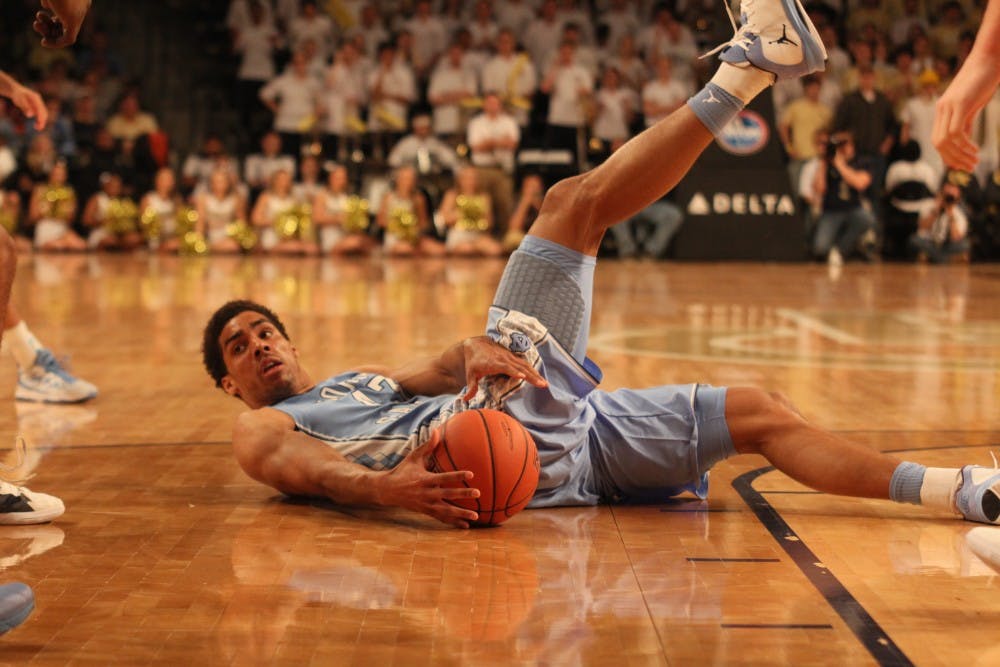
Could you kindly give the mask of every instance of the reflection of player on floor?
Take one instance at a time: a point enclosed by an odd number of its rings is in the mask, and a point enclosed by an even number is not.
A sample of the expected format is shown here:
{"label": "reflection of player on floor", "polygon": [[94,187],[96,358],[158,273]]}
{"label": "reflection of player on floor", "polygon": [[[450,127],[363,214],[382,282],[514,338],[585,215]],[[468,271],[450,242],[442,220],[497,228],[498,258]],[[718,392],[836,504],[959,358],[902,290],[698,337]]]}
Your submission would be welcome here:
{"label": "reflection of player on floor", "polygon": [[[753,388],[718,388],[696,385],[605,392],[595,389],[601,373],[585,356],[596,254],[607,229],[660,197],[680,180],[703,150],[745,104],[779,77],[799,76],[822,67],[826,52],[799,3],[792,0],[743,0],[743,26],[722,52],[723,65],[705,88],[680,109],[633,139],[595,170],[557,183],[547,194],[536,223],[509,262],[489,315],[488,336],[466,340],[435,359],[395,369],[365,368],[313,383],[275,314],[250,302],[229,303],[217,312],[205,330],[204,351],[207,368],[220,387],[253,408],[236,421],[233,449],[246,473],[286,493],[325,496],[341,503],[401,506],[462,527],[476,515],[447,502],[457,497],[475,497],[476,490],[447,488],[461,473],[433,474],[426,469],[426,458],[435,445],[434,428],[456,411],[474,407],[498,407],[523,423],[537,441],[542,470],[532,507],[624,501],[660,501],[684,491],[707,493],[707,472],[716,462],[737,454],[760,454],[793,479],[828,493],[922,503],[986,522],[998,519],[1000,502],[990,487],[1000,475],[982,468],[935,469],[897,460],[809,425],[783,397]],[[779,41],[785,25],[800,46]]]}

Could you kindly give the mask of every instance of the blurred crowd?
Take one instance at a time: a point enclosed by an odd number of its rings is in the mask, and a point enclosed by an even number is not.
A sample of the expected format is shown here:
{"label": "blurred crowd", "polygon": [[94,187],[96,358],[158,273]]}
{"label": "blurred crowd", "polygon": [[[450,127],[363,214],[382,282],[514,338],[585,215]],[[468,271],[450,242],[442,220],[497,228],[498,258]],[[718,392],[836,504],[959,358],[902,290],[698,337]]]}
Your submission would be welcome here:
{"label": "blurred crowd", "polygon": [[[71,51],[32,49],[23,57],[52,114],[48,129],[38,132],[9,106],[0,107],[0,223],[17,233],[24,249],[65,250],[109,249],[196,253],[364,254],[377,249],[396,255],[498,255],[515,247],[535,217],[545,188],[557,179],[600,163],[632,136],[684,104],[715,69],[714,58],[698,58],[732,34],[726,11],[719,0],[537,0],[459,1],[231,0],[223,18],[231,47],[231,99],[241,132],[221,128],[195,140],[200,147],[186,156],[170,151],[172,139],[145,105],[156,100],[156,82],[129,77],[100,22],[94,20]],[[799,195],[804,215],[803,245],[815,258],[835,264],[854,258],[959,261],[1000,258],[1000,96],[977,118],[973,133],[982,150],[975,174],[947,170],[930,141],[936,99],[968,55],[984,4],[983,0],[827,0],[806,5],[830,53],[826,72],[772,87],[775,123],[787,157],[789,188]],[[685,213],[669,196],[615,230],[607,251],[664,258]]]}

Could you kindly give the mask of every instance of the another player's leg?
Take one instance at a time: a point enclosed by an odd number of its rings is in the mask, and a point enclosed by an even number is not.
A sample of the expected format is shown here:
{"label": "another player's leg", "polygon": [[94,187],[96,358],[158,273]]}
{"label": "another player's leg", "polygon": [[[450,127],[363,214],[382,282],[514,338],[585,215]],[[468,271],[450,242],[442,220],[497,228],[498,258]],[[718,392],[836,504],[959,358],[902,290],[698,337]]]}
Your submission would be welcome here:
{"label": "another player's leg", "polygon": [[817,490],[832,494],[893,500],[897,502],[919,504],[960,514],[967,519],[987,523],[998,523],[1000,516],[1000,470],[967,465],[963,468],[934,468],[900,460],[818,428],[805,421],[785,398],[756,389],[728,388],[726,397],[725,414],[734,453],[753,453],[762,455],[778,469],[797,481]]}
{"label": "another player's leg", "polygon": [[0,350],[11,355],[15,359],[18,369],[18,384],[14,396],[18,400],[52,403],[78,403],[94,398],[97,394],[97,388],[92,384],[73,376],[60,364],[51,351],[45,348],[32,333],[12,305],[7,305],[2,341]]}
{"label": "another player's leg", "polygon": [[24,622],[30,614],[34,608],[34,595],[31,588],[22,583],[11,583],[0,586],[0,636]]}
{"label": "another player's leg", "polygon": [[598,167],[584,174],[561,181],[549,191],[530,233],[588,255],[596,255],[604,232],[612,225],[631,216],[662,196],[676,185],[711,141],[752,99],[779,78],[794,78],[822,69],[826,54],[820,39],[798,0],[742,0],[742,25],[732,40],[720,47],[722,64],[710,82],[684,106],[660,122],[633,138]]}

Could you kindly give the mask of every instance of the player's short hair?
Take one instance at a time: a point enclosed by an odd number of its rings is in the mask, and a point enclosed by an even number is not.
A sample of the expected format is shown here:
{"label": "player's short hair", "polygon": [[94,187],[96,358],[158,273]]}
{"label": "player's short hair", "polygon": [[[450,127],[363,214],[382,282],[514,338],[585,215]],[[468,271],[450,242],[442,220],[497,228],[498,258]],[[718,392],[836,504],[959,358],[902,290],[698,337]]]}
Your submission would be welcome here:
{"label": "player's short hair", "polygon": [[209,320],[204,330],[202,348],[204,366],[214,381],[217,387],[221,387],[221,380],[228,372],[223,356],[222,347],[219,342],[219,338],[224,327],[233,318],[243,312],[250,311],[259,313],[269,320],[286,339],[288,339],[286,329],[276,314],[265,306],[249,300],[234,300],[228,302],[215,311]]}

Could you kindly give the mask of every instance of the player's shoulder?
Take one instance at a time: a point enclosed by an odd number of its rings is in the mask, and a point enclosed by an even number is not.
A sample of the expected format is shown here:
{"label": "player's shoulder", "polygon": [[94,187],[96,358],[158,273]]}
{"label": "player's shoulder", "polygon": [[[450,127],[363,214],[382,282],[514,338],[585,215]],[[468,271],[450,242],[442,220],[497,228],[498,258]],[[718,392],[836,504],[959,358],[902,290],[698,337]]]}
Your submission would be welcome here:
{"label": "player's shoulder", "polygon": [[233,444],[247,443],[271,437],[274,433],[289,430],[294,430],[295,426],[294,420],[287,414],[271,407],[265,407],[244,412],[237,416],[233,430]]}

